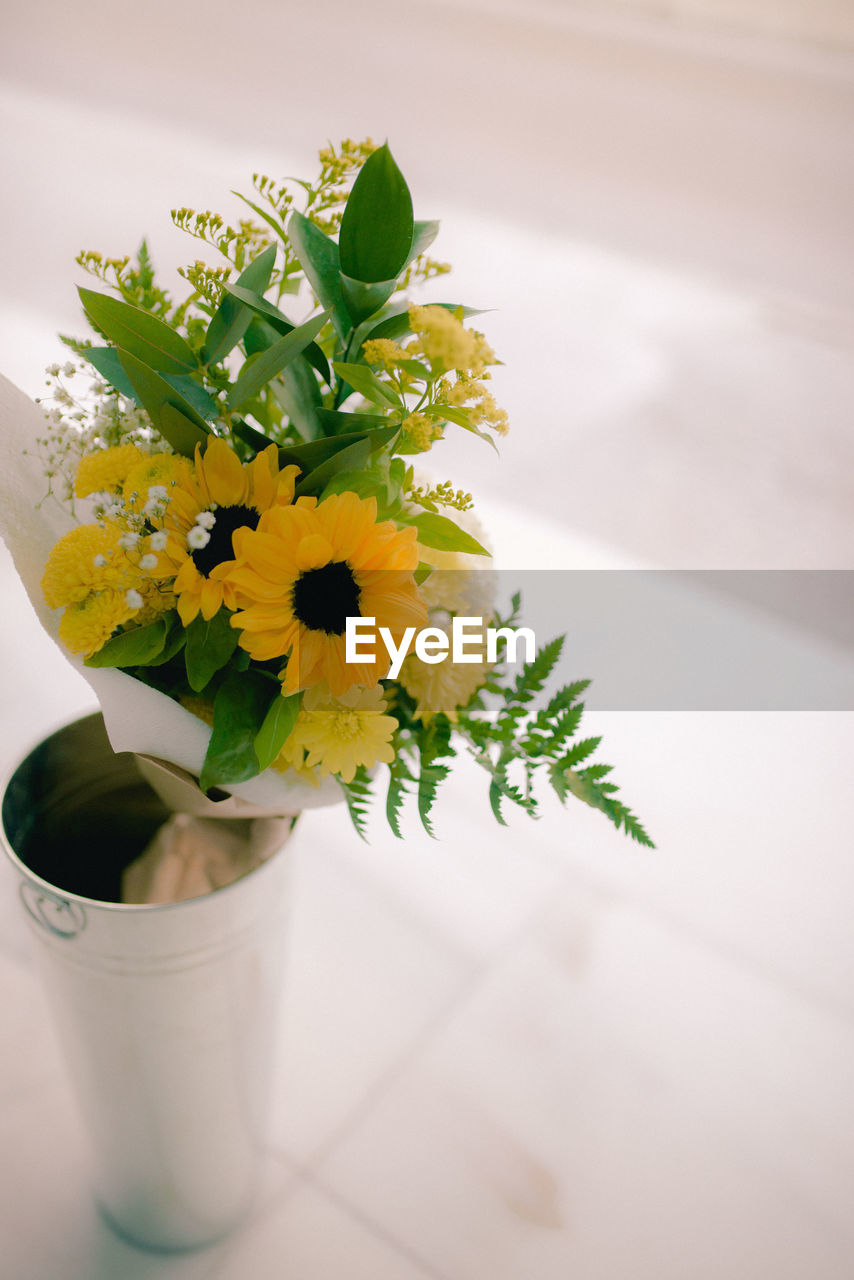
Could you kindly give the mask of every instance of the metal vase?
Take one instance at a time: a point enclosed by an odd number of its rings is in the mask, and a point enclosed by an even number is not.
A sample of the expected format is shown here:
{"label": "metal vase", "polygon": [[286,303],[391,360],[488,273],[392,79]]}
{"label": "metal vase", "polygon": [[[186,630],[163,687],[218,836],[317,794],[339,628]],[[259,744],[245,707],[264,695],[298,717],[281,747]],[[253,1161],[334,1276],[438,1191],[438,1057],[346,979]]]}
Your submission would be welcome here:
{"label": "metal vase", "polygon": [[192,1248],[220,1238],[244,1216],[252,1201],[261,1167],[281,984],[289,859],[282,850],[239,881],[212,894],[177,904],[132,907],[103,899],[117,891],[121,869],[139,853],[168,812],[138,772],[131,757],[112,753],[99,714],[71,724],[42,742],[14,771],[2,796],[3,845],[19,880],[20,896],[32,927],[39,961],[93,1149],[96,1198],[106,1217],[123,1236],[147,1248]]}

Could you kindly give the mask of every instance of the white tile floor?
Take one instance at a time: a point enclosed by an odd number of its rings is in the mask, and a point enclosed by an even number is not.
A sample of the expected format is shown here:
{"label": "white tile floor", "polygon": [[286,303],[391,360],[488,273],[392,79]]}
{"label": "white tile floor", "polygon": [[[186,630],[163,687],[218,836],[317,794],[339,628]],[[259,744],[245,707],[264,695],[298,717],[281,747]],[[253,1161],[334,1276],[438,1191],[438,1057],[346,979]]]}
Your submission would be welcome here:
{"label": "white tile floor", "polygon": [[[185,1256],[147,1255],[119,1241],[94,1212],[87,1185],[87,1149],[39,987],[11,873],[0,869],[0,1273],[12,1280],[718,1280],[847,1280],[854,1272],[854,935],[851,931],[854,713],[601,713],[596,719],[625,789],[660,843],[654,856],[623,843],[593,812],[548,805],[539,824],[490,825],[483,788],[463,769],[436,812],[441,842],[411,831],[402,845],[375,822],[370,845],[358,843],[338,809],[309,815],[295,850],[296,897],[283,1002],[284,1023],[264,1189],[252,1221],[222,1244]],[[850,294],[840,269],[843,223],[837,208],[820,239],[821,201],[850,182],[831,121],[850,89],[838,66],[825,82],[811,69],[788,104],[770,71],[756,80],[756,104],[733,101],[709,126],[718,150],[699,218],[710,248],[696,276],[667,266],[667,242],[684,264],[693,217],[664,179],[663,160],[639,148],[638,161],[660,164],[644,188],[630,152],[610,153],[617,118],[636,87],[639,130],[658,122],[684,160],[672,94],[688,102],[685,69],[656,96],[659,63],[612,46],[626,76],[609,116],[610,73],[601,48],[583,33],[572,39],[591,60],[541,99],[572,114],[572,94],[596,90],[604,145],[568,142],[564,205],[587,232],[604,209],[601,245],[564,233],[553,179],[533,233],[505,181],[499,221],[476,208],[475,187],[489,192],[489,168],[468,173],[466,151],[444,151],[452,110],[424,139],[424,172],[450,156],[433,190],[446,200],[443,250],[457,262],[456,292],[503,311],[493,317],[504,395],[520,425],[499,468],[459,447],[446,468],[483,492],[504,560],[602,568],[635,563],[842,565],[851,564]],[[19,50],[0,99],[9,132],[4,174],[18,196],[0,215],[5,292],[0,314],[3,370],[35,395],[54,329],[74,326],[72,254],[85,243],[119,251],[148,226],[170,265],[162,210],[185,199],[201,207],[254,166],[301,167],[273,153],[269,127],[251,156],[229,133],[177,131],[162,121],[171,108],[170,44],[151,114],[111,74],[83,85],[93,55],[86,27],[34,41],[31,6],[16,13],[6,50]],[[6,557],[0,560],[0,769],[60,720],[92,706],[91,694],[38,628]],[[640,200],[656,262],[627,255],[616,195]],[[815,181],[778,224],[771,215],[787,157]],[[739,111],[773,154],[766,187],[751,171]],[[708,62],[694,112],[718,90],[719,53]],[[531,460],[527,434],[535,428],[561,466]],[[405,145],[421,164],[420,135],[405,109],[399,122]],[[335,133],[346,103],[340,100],[320,131]],[[96,158],[115,143],[115,180]],[[47,201],[51,181],[62,194],[62,217]],[[536,249],[548,249],[549,271],[538,275]],[[566,475],[586,477],[568,502]],[[491,32],[491,56],[512,59]],[[530,376],[544,349],[548,373]]]}

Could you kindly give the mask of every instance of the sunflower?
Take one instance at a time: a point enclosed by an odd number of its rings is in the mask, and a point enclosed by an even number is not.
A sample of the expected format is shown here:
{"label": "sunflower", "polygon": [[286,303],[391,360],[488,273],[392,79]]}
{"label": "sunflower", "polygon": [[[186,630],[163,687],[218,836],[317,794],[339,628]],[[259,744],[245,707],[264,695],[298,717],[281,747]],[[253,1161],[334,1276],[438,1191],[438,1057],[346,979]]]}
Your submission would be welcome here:
{"label": "sunflower", "polygon": [[245,466],[224,439],[214,438],[208,444],[204,453],[196,447],[194,475],[177,476],[161,521],[169,537],[161,560],[171,565],[175,576],[172,589],[177,597],[177,610],[185,627],[200,613],[207,622],[224,605],[233,610],[237,604],[226,575],[234,565],[233,535],[240,530],[254,530],[262,514],[276,505],[292,501],[298,467],[292,465],[279,470],[277,446],[271,445]]}
{"label": "sunflower", "polygon": [[300,498],[293,506],[271,508],[261,517],[256,530],[243,529],[234,537],[238,564],[228,571],[227,581],[241,608],[231,622],[241,630],[240,645],[260,662],[290,655],[281,676],[286,694],[326,681],[335,698],[354,685],[373,688],[390,666],[379,639],[374,659],[347,665],[345,658],[346,619],[355,616],[374,617],[376,628],[387,627],[397,643],[407,626],[423,627],[427,614],[413,577],[418,561],[415,529],[398,530],[392,521],[376,521],[376,500],[347,492],[324,499]]}

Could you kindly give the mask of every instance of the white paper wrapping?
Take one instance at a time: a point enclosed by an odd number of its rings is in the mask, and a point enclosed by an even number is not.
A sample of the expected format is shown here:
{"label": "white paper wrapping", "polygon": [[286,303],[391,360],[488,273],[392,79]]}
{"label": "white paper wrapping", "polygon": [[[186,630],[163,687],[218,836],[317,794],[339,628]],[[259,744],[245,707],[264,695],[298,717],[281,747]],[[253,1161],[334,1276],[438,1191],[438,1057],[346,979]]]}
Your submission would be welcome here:
{"label": "white paper wrapping", "polygon": [[[38,405],[0,374],[0,534],[7,545],[38,618],[63,655],[88,682],[101,705],[110,742],[115,751],[129,751],[163,760],[195,776],[200,772],[211,730],[201,721],[165,695],[116,670],[89,668],[68,653],[57,639],[60,611],[46,607],[40,585],[46,559],[55,541],[75,523],[59,504],[49,499],[37,508],[47,486],[36,450],[36,438],[45,432],[45,419]],[[341,788],[331,777],[316,788],[269,770],[255,778],[226,788],[236,797],[267,814],[289,814],[341,801]]]}

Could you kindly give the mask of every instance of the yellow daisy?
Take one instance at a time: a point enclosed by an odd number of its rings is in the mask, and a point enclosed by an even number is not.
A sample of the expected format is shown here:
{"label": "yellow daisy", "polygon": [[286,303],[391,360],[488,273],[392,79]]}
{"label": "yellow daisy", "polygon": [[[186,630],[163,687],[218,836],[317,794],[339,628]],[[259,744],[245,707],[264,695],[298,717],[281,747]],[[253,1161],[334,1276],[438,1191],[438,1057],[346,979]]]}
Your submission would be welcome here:
{"label": "yellow daisy", "polygon": [[321,775],[338,774],[344,783],[351,782],[358,766],[371,767],[378,762],[389,763],[395,758],[391,740],[398,721],[387,713],[382,687],[376,686],[371,689],[352,688],[336,699],[325,685],[316,685],[305,694],[297,723],[290,738],[294,748],[305,748],[307,766],[319,766]]}
{"label": "yellow daisy", "polygon": [[392,521],[376,522],[376,502],[346,491],[317,504],[315,499],[301,498],[292,506],[272,508],[262,516],[255,531],[243,529],[234,537],[238,564],[229,571],[227,579],[242,611],[236,614],[231,624],[241,629],[240,645],[260,662],[290,655],[282,673],[285,694],[313,686],[324,680],[337,698],[353,685],[373,687],[387,672],[390,663],[380,640],[373,660],[346,664],[345,635],[347,617],[374,617],[376,628],[387,627],[397,642],[407,626],[423,627],[427,614],[413,577],[418,561],[414,527],[399,531]]}
{"label": "yellow daisy", "polygon": [[237,608],[234,590],[226,576],[234,566],[233,536],[239,531],[255,530],[261,515],[278,504],[291,502],[299,468],[292,465],[279,470],[277,446],[271,445],[246,465],[224,440],[216,438],[209,442],[204,453],[196,447],[194,476],[180,479],[169,493],[162,524],[169,537],[161,560],[171,565],[175,576],[172,588],[177,597],[177,610],[185,627],[200,613],[206,621],[213,617],[223,604],[230,610]]}

